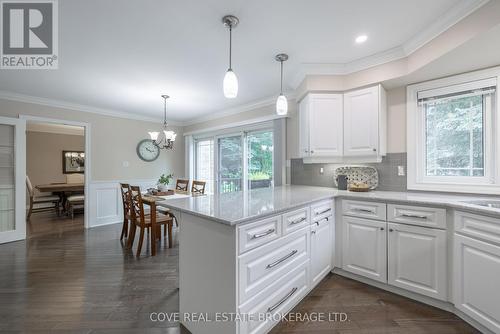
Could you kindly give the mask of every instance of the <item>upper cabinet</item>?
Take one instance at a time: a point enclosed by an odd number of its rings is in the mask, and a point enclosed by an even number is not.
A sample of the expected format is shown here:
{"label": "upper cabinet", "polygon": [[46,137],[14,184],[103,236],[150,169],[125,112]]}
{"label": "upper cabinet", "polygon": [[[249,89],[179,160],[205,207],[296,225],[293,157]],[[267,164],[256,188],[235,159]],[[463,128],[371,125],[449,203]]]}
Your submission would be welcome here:
{"label": "upper cabinet", "polygon": [[304,158],[304,162],[332,162],[351,161],[368,162],[379,161],[386,153],[386,92],[380,84],[372,87],[351,91],[341,94],[328,94],[310,93],[299,103],[299,145],[300,157]]}
{"label": "upper cabinet", "polygon": [[301,157],[341,157],[343,149],[343,94],[309,94],[300,102],[299,131],[300,153]]}

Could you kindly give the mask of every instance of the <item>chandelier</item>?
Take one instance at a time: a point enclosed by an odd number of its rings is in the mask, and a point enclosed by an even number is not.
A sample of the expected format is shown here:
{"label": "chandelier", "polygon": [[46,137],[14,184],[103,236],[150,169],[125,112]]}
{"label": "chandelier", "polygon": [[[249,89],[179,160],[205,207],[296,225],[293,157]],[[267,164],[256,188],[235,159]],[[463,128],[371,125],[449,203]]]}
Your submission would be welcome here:
{"label": "chandelier", "polygon": [[[163,130],[160,132],[148,132],[152,141],[154,145],[161,149],[173,149],[174,142],[177,136],[175,132],[167,129],[168,124],[166,118],[166,104],[169,97],[168,95],[160,95],[164,100],[164,115]],[[160,134],[163,132],[163,135]]]}

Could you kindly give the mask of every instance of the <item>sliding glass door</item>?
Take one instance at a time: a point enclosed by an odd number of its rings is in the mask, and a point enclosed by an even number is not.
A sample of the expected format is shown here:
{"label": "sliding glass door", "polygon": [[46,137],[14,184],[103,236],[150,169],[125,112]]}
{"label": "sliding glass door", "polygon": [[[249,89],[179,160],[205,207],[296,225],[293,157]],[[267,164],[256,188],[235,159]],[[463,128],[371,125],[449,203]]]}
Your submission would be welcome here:
{"label": "sliding glass door", "polygon": [[206,186],[205,191],[208,193],[214,193],[214,170],[215,172],[214,163],[214,142],[213,138],[206,138],[202,139],[195,140],[195,169],[194,171],[196,180],[206,181]]}
{"label": "sliding glass door", "polygon": [[217,158],[217,174],[218,189],[219,193],[224,193],[228,192],[239,191],[243,189],[243,179],[244,175],[243,170],[243,138],[242,134],[228,136],[218,137],[217,141],[218,145]]}
{"label": "sliding glass door", "polygon": [[273,187],[273,152],[274,148],[273,141],[273,130],[264,130],[258,131],[248,132],[246,136],[247,174],[248,189],[264,188]]}

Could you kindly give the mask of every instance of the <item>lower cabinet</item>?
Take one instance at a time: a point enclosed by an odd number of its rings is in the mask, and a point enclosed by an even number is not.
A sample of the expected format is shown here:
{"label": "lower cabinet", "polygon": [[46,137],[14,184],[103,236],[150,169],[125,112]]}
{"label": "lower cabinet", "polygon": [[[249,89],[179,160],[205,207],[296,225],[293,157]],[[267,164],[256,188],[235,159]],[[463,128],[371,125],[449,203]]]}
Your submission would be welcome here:
{"label": "lower cabinet", "polygon": [[447,300],[447,292],[446,231],[436,229],[392,223],[388,223],[388,283],[401,288],[442,300]]}
{"label": "lower cabinet", "polygon": [[331,217],[327,217],[311,225],[311,286],[314,286],[331,270],[332,256],[331,221]]}
{"label": "lower cabinet", "polygon": [[342,251],[343,264],[342,268],[347,271],[382,282],[387,282],[387,269],[386,222],[344,216],[342,232],[343,234],[342,243],[343,253]]}
{"label": "lower cabinet", "polygon": [[498,286],[500,278],[500,246],[491,243],[485,242],[455,233],[454,240],[454,252],[455,256],[454,267],[454,301],[455,307],[491,330],[496,333],[500,333],[500,309],[499,305],[500,297],[500,290]]}

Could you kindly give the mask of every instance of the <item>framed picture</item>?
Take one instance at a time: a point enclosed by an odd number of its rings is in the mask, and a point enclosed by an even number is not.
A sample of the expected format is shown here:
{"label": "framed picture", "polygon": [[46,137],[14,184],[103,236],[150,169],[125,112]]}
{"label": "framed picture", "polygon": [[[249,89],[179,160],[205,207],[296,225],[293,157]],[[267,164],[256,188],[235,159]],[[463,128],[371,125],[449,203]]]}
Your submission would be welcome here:
{"label": "framed picture", "polygon": [[84,173],[85,169],[85,153],[81,151],[63,151],[62,154],[63,170],[63,174]]}

